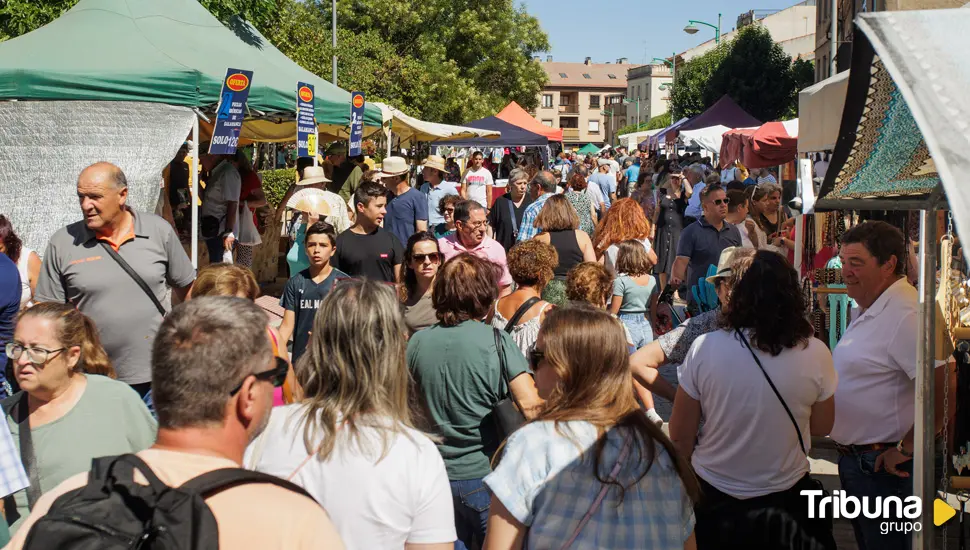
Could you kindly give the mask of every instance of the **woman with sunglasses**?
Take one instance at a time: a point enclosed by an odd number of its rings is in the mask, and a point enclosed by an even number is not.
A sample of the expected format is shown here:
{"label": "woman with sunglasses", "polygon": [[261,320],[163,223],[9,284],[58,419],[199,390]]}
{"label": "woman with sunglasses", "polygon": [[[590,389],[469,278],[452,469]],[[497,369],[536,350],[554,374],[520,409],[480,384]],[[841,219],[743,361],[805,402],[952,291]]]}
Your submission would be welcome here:
{"label": "woman with sunglasses", "polygon": [[652,221],[655,227],[655,238],[653,244],[657,251],[657,262],[654,269],[659,278],[659,291],[663,291],[671,274],[681,233],[684,227],[684,219],[689,197],[692,193],[692,187],[679,172],[669,174],[667,163],[661,168],[657,196],[656,207]]}
{"label": "woman with sunglasses", "polygon": [[6,345],[6,355],[11,359],[15,377],[22,390],[0,402],[18,450],[23,437],[30,441],[35,459],[33,464],[25,464],[28,476],[37,482],[14,495],[15,509],[6,508],[6,518],[15,533],[37,497],[73,475],[90,470],[92,458],[142,451],[155,441],[156,423],[142,399],[126,384],[115,380],[110,361],[100,342],[97,326],[70,304],[40,303],[22,313],[16,326],[13,341]]}
{"label": "woman with sunglasses", "polygon": [[537,418],[509,436],[497,465],[484,481],[492,495],[484,550],[508,550],[524,548],[629,548],[694,549],[693,506],[700,492],[690,466],[678,454],[661,429],[642,415],[630,389],[630,374],[622,324],[606,312],[588,305],[555,309],[548,314],[530,358],[540,396],[546,400]]}
{"label": "woman with sunglasses", "polygon": [[264,432],[248,448],[245,465],[293,481],[307,490],[328,512],[347,549],[390,548],[416,550],[452,550],[456,536],[451,495],[444,463],[432,439],[416,429],[409,404],[410,377],[405,364],[407,330],[392,289],[381,283],[364,279],[352,279],[340,282],[323,301],[316,316],[308,350],[297,363],[297,377],[306,394],[303,402],[275,409]]}
{"label": "woman with sunglasses", "polygon": [[405,253],[404,265],[398,287],[399,298],[404,308],[404,317],[410,334],[435,324],[437,319],[432,300],[432,287],[442,259],[437,240],[434,235],[425,230],[414,234],[409,238]]}
{"label": "woman with sunglasses", "polygon": [[440,239],[448,236],[452,234],[456,231],[456,227],[454,217],[455,205],[465,199],[458,195],[446,195],[439,200],[438,211],[444,218],[444,222],[436,225],[432,228],[433,234],[436,238]]}

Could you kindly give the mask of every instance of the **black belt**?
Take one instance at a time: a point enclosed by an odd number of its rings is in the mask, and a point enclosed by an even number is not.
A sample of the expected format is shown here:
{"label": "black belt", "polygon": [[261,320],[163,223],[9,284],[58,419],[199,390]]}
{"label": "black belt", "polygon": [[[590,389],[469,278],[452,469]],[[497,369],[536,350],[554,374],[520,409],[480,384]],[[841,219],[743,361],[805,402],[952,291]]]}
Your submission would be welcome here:
{"label": "black belt", "polygon": [[835,442],[836,451],[841,455],[857,455],[873,451],[883,450],[887,450],[892,448],[896,448],[897,443],[877,443],[861,445],[843,445]]}

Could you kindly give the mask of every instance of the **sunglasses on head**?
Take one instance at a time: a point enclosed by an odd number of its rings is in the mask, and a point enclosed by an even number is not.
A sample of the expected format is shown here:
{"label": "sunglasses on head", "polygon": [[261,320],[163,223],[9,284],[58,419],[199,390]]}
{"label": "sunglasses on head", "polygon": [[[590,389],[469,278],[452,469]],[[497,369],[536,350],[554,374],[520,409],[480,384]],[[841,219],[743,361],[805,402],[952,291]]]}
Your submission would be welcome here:
{"label": "sunglasses on head", "polygon": [[428,254],[412,254],[412,260],[422,264],[425,260],[429,260],[433,263],[437,263],[440,262],[440,254],[436,253],[432,253]]}
{"label": "sunglasses on head", "polygon": [[273,387],[281,387],[285,381],[289,368],[289,364],[285,358],[274,356],[276,366],[269,370],[248,375],[230,392],[230,396],[236,395],[242,388],[246,380],[250,376],[254,376],[257,380],[268,381],[272,383]]}

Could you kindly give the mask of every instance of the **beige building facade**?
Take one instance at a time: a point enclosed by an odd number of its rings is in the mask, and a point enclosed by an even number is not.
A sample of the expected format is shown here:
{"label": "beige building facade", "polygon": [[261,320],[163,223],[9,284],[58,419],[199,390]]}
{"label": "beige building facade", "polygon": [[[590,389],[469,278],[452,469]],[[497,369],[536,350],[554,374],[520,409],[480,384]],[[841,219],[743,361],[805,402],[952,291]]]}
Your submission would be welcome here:
{"label": "beige building facade", "polygon": [[531,114],[542,123],[550,127],[563,129],[563,142],[566,149],[591,143],[601,145],[608,143],[608,129],[624,126],[628,118],[625,114],[620,115],[617,106],[621,106],[627,90],[627,72],[631,67],[624,58],[615,63],[594,63],[589,58],[582,63],[554,62],[550,56],[542,65],[548,75],[548,83],[540,93],[538,106]]}
{"label": "beige building facade", "polygon": [[[788,56],[794,59],[814,59],[816,52],[816,41],[817,19],[816,0],[805,0],[788,8],[776,11],[752,10],[741,15],[738,19],[736,29],[728,32],[722,29],[722,41],[729,41],[736,37],[739,29],[749,25],[757,24],[767,29],[775,43],[779,44]],[[716,42],[713,37],[709,40],[678,55],[678,61],[688,61],[715,48]],[[700,25],[700,33],[714,34],[714,30]]]}

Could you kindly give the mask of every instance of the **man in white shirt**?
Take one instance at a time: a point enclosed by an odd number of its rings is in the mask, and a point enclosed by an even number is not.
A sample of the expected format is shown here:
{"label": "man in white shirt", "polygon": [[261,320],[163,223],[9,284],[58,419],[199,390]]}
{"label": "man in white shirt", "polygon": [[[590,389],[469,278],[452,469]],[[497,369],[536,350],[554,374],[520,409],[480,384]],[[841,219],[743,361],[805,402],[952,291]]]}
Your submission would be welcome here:
{"label": "man in white shirt", "polygon": [[684,174],[692,189],[692,193],[688,200],[688,205],[685,212],[684,228],[701,218],[704,215],[701,198],[702,192],[706,185],[704,182],[704,170],[699,164],[693,164],[684,170]]}
{"label": "man in white shirt", "polygon": [[[852,228],[843,236],[840,254],[848,296],[858,303],[862,312],[849,326],[832,354],[839,381],[835,396],[835,421],[830,436],[839,451],[839,472],[842,488],[849,497],[866,498],[913,495],[912,465],[915,412],[915,382],[917,363],[917,341],[922,335],[917,319],[918,294],[903,275],[906,256],[905,240],[901,232],[890,224],[879,221],[869,221]],[[859,550],[911,549],[911,534],[881,532],[880,524],[891,519],[870,519],[862,515],[852,521]],[[941,426],[943,417],[943,382],[949,368],[936,368],[936,427]]]}
{"label": "man in white shirt", "polygon": [[471,154],[468,167],[461,181],[461,186],[460,193],[463,199],[476,201],[487,209],[491,208],[493,193],[493,178],[491,172],[483,166],[484,159],[483,154],[479,151],[475,151]]}

